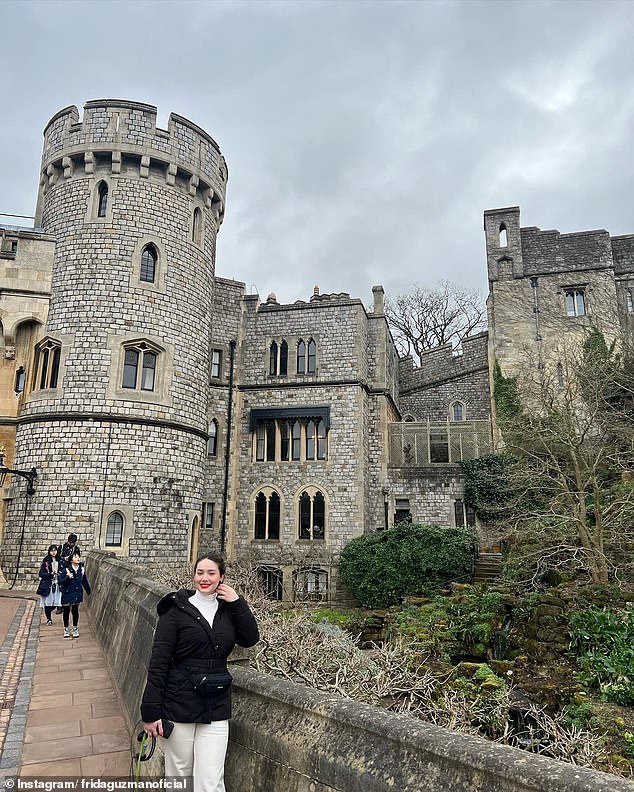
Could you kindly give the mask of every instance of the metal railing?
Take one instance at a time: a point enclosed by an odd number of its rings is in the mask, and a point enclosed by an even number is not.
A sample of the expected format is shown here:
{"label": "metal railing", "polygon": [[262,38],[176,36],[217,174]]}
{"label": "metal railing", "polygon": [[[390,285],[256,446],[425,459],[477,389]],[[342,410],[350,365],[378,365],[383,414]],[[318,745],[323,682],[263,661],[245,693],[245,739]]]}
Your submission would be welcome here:
{"label": "metal railing", "polygon": [[491,425],[490,420],[462,421],[429,421],[423,422],[409,422],[393,423],[389,425],[389,465],[396,467],[412,467],[454,463],[483,456],[492,452]]}

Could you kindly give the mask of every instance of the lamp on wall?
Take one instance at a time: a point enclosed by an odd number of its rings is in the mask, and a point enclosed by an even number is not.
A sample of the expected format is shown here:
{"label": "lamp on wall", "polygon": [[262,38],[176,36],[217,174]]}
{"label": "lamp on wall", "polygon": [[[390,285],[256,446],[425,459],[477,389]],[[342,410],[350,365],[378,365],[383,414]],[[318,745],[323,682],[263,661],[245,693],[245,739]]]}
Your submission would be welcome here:
{"label": "lamp on wall", "polygon": [[28,471],[24,470],[11,469],[4,464],[4,453],[0,452],[0,488],[3,486],[7,475],[11,475],[23,478],[27,481],[27,487],[26,494],[30,496],[35,495],[34,482],[35,478],[37,478],[37,472],[35,467]]}

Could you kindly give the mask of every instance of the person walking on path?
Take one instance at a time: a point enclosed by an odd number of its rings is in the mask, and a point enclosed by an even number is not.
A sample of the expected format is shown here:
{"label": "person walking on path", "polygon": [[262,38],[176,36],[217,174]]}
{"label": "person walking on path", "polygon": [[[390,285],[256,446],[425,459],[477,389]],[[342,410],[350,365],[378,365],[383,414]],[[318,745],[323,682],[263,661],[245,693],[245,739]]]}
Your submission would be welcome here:
{"label": "person walking on path", "polygon": [[83,600],[83,591],[90,595],[91,589],[83,565],[80,559],[80,553],[77,547],[70,558],[70,562],[62,567],[60,574],[60,583],[62,591],[61,600],[63,611],[64,632],[63,638],[71,638],[69,622],[72,609],[73,628],[72,637],[78,638],[79,605]]}
{"label": "person walking on path", "polygon": [[230,586],[224,583],[225,563],[221,555],[209,554],[198,559],[194,567],[194,590],[184,589],[168,594],[159,601],[157,608],[159,616],[146,683],[141,705],[141,715],[146,733],[158,738],[165,757],[165,777],[193,777],[195,792],[225,792],[224,768],[228,739],[228,722],[231,715],[231,678],[225,662],[236,644],[246,647],[255,645],[259,639],[257,623],[245,600]]}
{"label": "person walking on path", "polygon": [[60,607],[61,603],[61,589],[59,583],[59,577],[60,565],[57,557],[58,551],[58,545],[50,545],[46,555],[43,560],[39,572],[40,582],[36,593],[40,595],[40,607],[44,608],[47,625],[52,625],[52,616],[54,608]]}
{"label": "person walking on path", "polygon": [[[77,543],[78,536],[74,533],[70,533],[66,541],[58,546],[58,559],[61,564],[69,564],[70,562],[71,556],[75,549],[80,550],[80,549]],[[61,606],[56,609],[56,614],[62,614],[63,612]]]}

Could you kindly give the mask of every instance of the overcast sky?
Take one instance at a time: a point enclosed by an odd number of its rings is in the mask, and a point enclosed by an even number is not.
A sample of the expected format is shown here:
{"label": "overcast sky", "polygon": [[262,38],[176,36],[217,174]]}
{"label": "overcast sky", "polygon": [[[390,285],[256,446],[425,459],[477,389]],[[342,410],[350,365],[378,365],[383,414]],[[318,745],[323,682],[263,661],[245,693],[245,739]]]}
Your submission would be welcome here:
{"label": "overcast sky", "polygon": [[308,298],[317,283],[324,293],[346,291],[370,304],[372,284],[383,284],[389,296],[407,291],[414,282],[433,287],[442,277],[466,286],[487,289],[481,214],[486,209],[520,204],[522,225],[570,232],[604,227],[613,234],[634,233],[634,2],[405,2],[312,0],[239,2],[0,1],[2,105],[0,112],[0,212],[34,213],[43,128],[57,109],[99,98],[122,98],[158,105],[159,125],[165,127],[170,111],[186,116],[209,132],[219,144],[229,165],[227,209],[218,244],[216,274],[241,280],[264,299],[273,290],[282,303]]}

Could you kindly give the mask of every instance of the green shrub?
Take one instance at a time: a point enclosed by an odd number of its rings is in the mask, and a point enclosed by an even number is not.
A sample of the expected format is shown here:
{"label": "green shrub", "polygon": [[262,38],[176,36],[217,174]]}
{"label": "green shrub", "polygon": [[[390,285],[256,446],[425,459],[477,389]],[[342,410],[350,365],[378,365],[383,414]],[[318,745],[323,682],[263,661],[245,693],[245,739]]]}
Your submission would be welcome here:
{"label": "green shrub", "polygon": [[359,603],[366,607],[386,607],[399,603],[403,596],[428,594],[432,583],[438,588],[442,583],[459,578],[470,572],[472,567],[474,535],[470,529],[401,523],[386,531],[363,535],[352,540],[342,551],[339,569],[342,582]]}
{"label": "green shrub", "polygon": [[604,700],[624,706],[634,705],[634,619],[630,612],[596,608],[573,614],[570,620],[571,638],[571,649],[576,653],[579,664],[583,670],[581,681],[588,687],[598,687]]}

